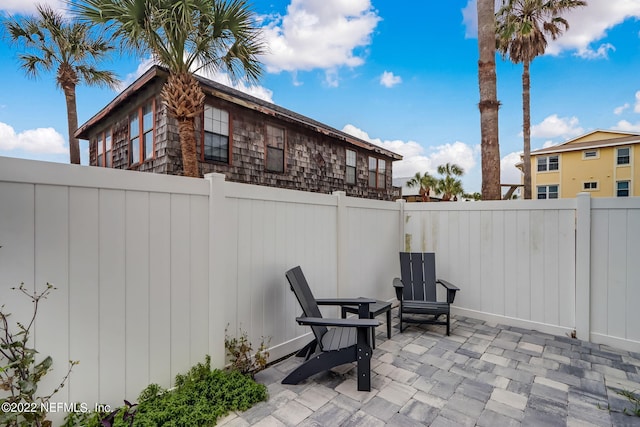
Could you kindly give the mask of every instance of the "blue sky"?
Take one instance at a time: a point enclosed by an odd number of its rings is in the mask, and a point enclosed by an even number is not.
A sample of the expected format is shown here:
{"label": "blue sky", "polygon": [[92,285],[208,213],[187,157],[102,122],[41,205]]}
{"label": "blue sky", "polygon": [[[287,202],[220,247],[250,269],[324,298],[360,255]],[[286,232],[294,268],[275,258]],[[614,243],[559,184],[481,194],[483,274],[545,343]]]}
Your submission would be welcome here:
{"label": "blue sky", "polygon": [[[477,66],[478,57],[474,0],[421,1],[341,0],[253,0],[253,8],[259,16],[270,53],[262,58],[266,70],[258,86],[240,89],[402,154],[405,160],[394,163],[394,178],[410,177],[417,172],[434,172],[438,165],[453,161],[467,170],[462,182],[467,193],[481,190]],[[558,40],[549,44],[546,56],[537,58],[532,65],[531,113],[533,149],[562,142],[598,128],[640,132],[640,0],[589,0],[589,6],[565,15],[572,28]],[[56,86],[53,72],[36,80],[27,78],[17,65],[16,50],[3,36],[0,47],[0,155],[68,163],[66,112],[63,94]],[[522,152],[521,67],[497,57],[501,159],[501,182],[519,182],[519,171],[513,167]],[[79,123],[85,122],[118,94],[112,90],[80,86],[77,91]],[[101,66],[116,72],[125,87],[146,69],[150,59],[114,56]],[[36,0],[3,0],[0,4],[0,16],[34,13]],[[41,0],[64,11],[64,3],[58,0]],[[80,142],[84,165],[87,161],[87,141]],[[228,84],[224,75],[206,76]]]}

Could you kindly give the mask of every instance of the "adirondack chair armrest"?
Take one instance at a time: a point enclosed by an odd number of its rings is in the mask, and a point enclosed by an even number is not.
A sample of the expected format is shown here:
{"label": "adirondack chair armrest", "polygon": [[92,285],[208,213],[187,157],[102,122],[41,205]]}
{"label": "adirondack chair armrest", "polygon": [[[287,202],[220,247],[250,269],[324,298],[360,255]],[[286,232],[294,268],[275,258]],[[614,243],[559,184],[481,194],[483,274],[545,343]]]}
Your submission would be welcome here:
{"label": "adirondack chair armrest", "polygon": [[380,325],[380,321],[373,319],[361,319],[357,318],[339,319],[328,318],[306,317],[297,317],[296,320],[300,325],[319,326],[349,327],[355,327],[359,328],[363,327],[368,328],[374,328]]}
{"label": "adirondack chair armrest", "polygon": [[447,303],[451,304],[454,302],[455,296],[457,291],[459,291],[459,288],[449,282],[442,279],[438,279],[436,283],[439,283],[445,287],[447,291]]}
{"label": "adirondack chair armrest", "polygon": [[404,284],[400,278],[394,278],[393,281],[393,286],[395,290],[397,299],[401,301],[402,300]]}
{"label": "adirondack chair armrest", "polygon": [[359,297],[361,298],[343,298],[335,299],[337,298],[327,299],[315,299],[317,305],[335,305],[339,306],[350,305],[374,304],[376,301],[375,299],[367,298]]}

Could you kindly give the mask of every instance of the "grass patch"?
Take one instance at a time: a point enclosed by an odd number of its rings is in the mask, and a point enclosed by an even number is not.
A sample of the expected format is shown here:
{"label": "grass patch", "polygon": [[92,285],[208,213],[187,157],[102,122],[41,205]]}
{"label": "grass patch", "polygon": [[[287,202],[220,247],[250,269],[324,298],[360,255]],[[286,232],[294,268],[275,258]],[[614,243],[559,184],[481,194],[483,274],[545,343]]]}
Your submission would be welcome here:
{"label": "grass patch", "polygon": [[256,382],[249,376],[236,371],[211,370],[210,357],[207,356],[205,363],[200,363],[190,369],[186,375],[176,375],[175,388],[166,391],[156,384],[150,385],[141,393],[137,404],[128,404],[109,414],[94,414],[68,417],[65,427],[79,426],[96,427],[147,427],[164,426],[168,427],[195,426],[214,426],[217,420],[232,411],[245,411],[256,403],[267,399],[266,387]]}

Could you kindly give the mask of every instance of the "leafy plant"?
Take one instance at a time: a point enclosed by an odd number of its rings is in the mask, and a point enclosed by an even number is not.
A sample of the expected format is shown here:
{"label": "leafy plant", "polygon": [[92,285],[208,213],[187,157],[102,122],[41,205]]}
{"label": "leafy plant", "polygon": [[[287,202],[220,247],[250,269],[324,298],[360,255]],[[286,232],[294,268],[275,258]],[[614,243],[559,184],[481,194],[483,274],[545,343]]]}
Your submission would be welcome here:
{"label": "leafy plant", "polygon": [[269,353],[267,350],[267,346],[270,341],[270,339],[265,343],[264,336],[257,351],[254,355],[252,345],[248,338],[247,332],[240,329],[240,338],[232,338],[227,335],[228,327],[225,330],[225,347],[231,363],[230,369],[239,371],[240,373],[253,375],[266,367],[268,361]]}
{"label": "leafy plant", "polygon": [[640,396],[634,392],[627,390],[619,389],[615,389],[616,393],[621,396],[625,397],[634,405],[633,409],[624,408],[622,412],[627,415],[636,416],[640,417]]}
{"label": "leafy plant", "polygon": [[598,409],[605,409],[610,412],[614,412],[623,413],[630,416],[636,416],[640,417],[640,395],[637,395],[635,391],[631,391],[623,389],[613,388],[615,387],[608,387],[619,395],[625,397],[634,405],[633,409],[624,408],[620,411],[612,408],[610,404],[607,404],[606,408],[602,405],[598,404]]}
{"label": "leafy plant", "polygon": [[125,401],[125,406],[110,413],[98,416],[94,413],[82,414],[74,414],[72,420],[69,416],[64,427],[135,427],[158,426],[174,427],[181,426],[213,426],[219,418],[234,410],[245,411],[259,401],[267,400],[266,386],[257,383],[248,376],[236,371],[211,370],[210,357],[207,356],[204,364],[200,363],[190,369],[186,375],[176,375],[175,388],[166,390],[156,384],[151,384],[139,394],[137,405]]}
{"label": "leafy plant", "polygon": [[39,292],[35,291],[31,294],[22,283],[18,288],[10,288],[19,291],[28,297],[33,302],[33,313],[27,326],[17,321],[15,328],[11,328],[9,320],[11,313],[6,313],[4,304],[0,308],[0,390],[7,391],[9,396],[0,399],[0,404],[8,405],[9,411],[0,411],[0,425],[11,427],[18,426],[38,426],[51,425],[46,419],[47,414],[46,409],[51,397],[63,387],[77,361],[69,361],[69,369],[58,386],[50,394],[43,396],[37,396],[38,383],[50,370],[54,360],[49,355],[37,363],[36,357],[39,352],[34,348],[30,347],[29,342],[41,300],[45,299],[56,288],[48,282],[45,289]]}

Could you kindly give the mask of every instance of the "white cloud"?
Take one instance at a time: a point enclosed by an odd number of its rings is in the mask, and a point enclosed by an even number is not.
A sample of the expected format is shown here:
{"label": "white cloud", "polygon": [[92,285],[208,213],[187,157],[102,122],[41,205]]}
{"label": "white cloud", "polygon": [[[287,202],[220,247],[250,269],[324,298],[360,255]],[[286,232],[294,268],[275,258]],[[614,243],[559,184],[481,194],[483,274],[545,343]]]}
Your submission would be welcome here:
{"label": "white cloud", "polygon": [[36,13],[36,5],[38,4],[49,5],[54,9],[64,14],[68,8],[66,5],[66,0],[3,0],[0,4],[0,11],[4,11],[13,14],[22,14],[31,15]]}
{"label": "white cloud", "polygon": [[268,72],[272,72],[320,69],[335,69],[341,66],[355,67],[363,64],[364,60],[355,50],[370,45],[370,37],[380,18],[372,6],[370,0],[292,0],[285,16],[266,17],[267,24],[263,29],[264,38],[270,52],[261,58]]}
{"label": "white cloud", "polygon": [[330,69],[325,70],[325,83],[328,87],[332,87],[334,88],[339,86],[339,76],[337,68],[333,67],[329,68]]}
{"label": "white cloud", "polygon": [[[231,80],[228,74],[221,72],[209,73],[201,70],[196,72],[198,75],[225,85],[248,94],[264,100],[268,102],[273,102],[273,92],[265,87],[257,85],[248,85],[241,81],[234,83]],[[131,84],[148,70],[148,69],[156,63],[152,58],[148,58],[142,61],[141,61],[136,70],[126,76],[117,89],[119,92],[123,90]]]}
{"label": "white cloud", "polygon": [[636,102],[634,108],[634,112],[639,113],[640,113],[640,91],[637,91],[635,95],[635,98]]}
{"label": "white cloud", "polygon": [[426,171],[436,175],[437,166],[448,162],[457,164],[463,168],[466,175],[476,166],[479,155],[479,146],[473,147],[458,141],[437,146],[426,149],[416,141],[384,140],[377,138],[371,138],[368,133],[348,123],[343,129],[343,131],[356,137],[372,143],[403,156],[403,160],[393,162],[393,175],[397,178],[411,177],[417,172],[422,173]]}
{"label": "white cloud", "polygon": [[602,44],[595,50],[589,47],[579,49],[576,55],[585,59],[608,59],[608,51],[615,51],[615,47],[609,43]]}
{"label": "white cloud", "polygon": [[617,125],[613,127],[613,130],[618,130],[628,132],[640,132],[640,122],[633,124],[625,120],[621,120]]}
{"label": "white cloud", "polygon": [[469,0],[466,6],[462,10],[463,19],[463,23],[465,27],[465,38],[477,38],[477,33],[478,29],[477,24],[477,0]]}
{"label": "white cloud", "polygon": [[401,83],[403,79],[399,76],[394,75],[393,72],[384,71],[382,75],[380,77],[380,84],[388,88],[391,88]]}
{"label": "white cloud", "polygon": [[521,158],[522,152],[513,152],[508,154],[501,159],[500,166],[501,173],[500,174],[500,179],[501,183],[510,184],[521,184],[521,177],[522,173],[519,169],[515,167],[516,164],[522,162]]}
{"label": "white cloud", "polygon": [[640,18],[640,0],[609,0],[607,1],[589,1],[588,6],[574,9],[562,16],[571,24],[569,30],[558,39],[549,43],[547,53],[555,55],[567,50],[577,50],[577,55],[588,59],[606,57],[608,51],[615,47],[608,43],[604,43],[594,50],[590,45],[594,42],[605,38],[608,30],[630,18]]}
{"label": "white cloud", "polygon": [[561,118],[556,114],[547,117],[539,124],[531,126],[531,136],[538,138],[549,138],[562,137],[566,138],[581,135],[585,131],[579,125],[579,121],[577,117],[569,117]]}
{"label": "white cloud", "polygon": [[[562,15],[569,22],[570,28],[556,40],[550,40],[546,53],[553,55],[557,55],[564,51],[576,51],[576,55],[587,59],[606,58],[609,51],[615,50],[615,46],[605,42],[596,48],[591,47],[592,43],[605,38],[608,30],[630,18],[640,18],[640,0],[591,0],[586,7],[580,7]],[[476,0],[469,0],[467,5],[462,9],[463,21],[465,28],[465,37],[470,38],[477,38],[477,21]],[[496,0],[496,4],[500,7],[501,1]]]}
{"label": "white cloud", "polygon": [[617,107],[614,110],[614,114],[619,115],[621,114],[630,107],[630,105],[629,103],[625,103],[624,105]]}
{"label": "white cloud", "polygon": [[[478,33],[477,12],[477,0],[468,0],[467,4],[462,10],[463,20],[463,24],[465,27],[465,38],[477,38]],[[497,11],[502,4],[502,0],[495,0],[495,10]]]}
{"label": "white cloud", "polygon": [[273,92],[265,87],[258,85],[248,85],[241,81],[234,83],[232,81],[228,74],[220,72],[212,73],[206,73],[199,70],[196,74],[230,87],[266,101],[273,103]]}
{"label": "white cloud", "polygon": [[36,154],[60,154],[69,152],[68,148],[62,135],[52,128],[39,128],[16,133],[13,127],[7,124],[0,122],[0,150],[4,150],[8,151],[19,150]]}

